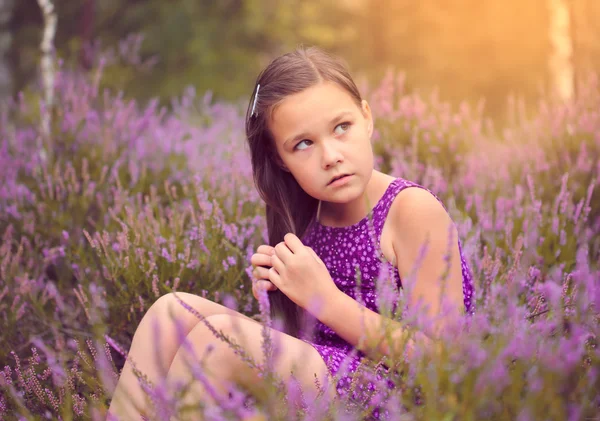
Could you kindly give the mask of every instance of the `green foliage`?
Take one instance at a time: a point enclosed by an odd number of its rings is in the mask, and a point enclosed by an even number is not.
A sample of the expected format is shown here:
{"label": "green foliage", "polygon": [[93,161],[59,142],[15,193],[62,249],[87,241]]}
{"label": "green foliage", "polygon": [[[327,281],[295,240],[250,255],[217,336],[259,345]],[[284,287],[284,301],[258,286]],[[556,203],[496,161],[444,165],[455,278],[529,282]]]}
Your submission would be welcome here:
{"label": "green foliage", "polygon": [[[59,21],[56,46],[60,56],[75,67],[92,68],[97,62],[98,48],[84,48],[90,41],[101,43],[102,48],[115,47],[115,58],[119,57],[118,46],[122,39],[136,32],[146,37],[139,50],[143,62],[158,56],[156,64],[133,69],[125,63],[133,57],[129,51],[109,68],[103,82],[106,87],[123,90],[130,96],[143,100],[158,97],[165,102],[189,85],[194,85],[199,92],[212,91],[217,99],[232,100],[249,97],[256,74],[269,60],[301,43],[318,45],[347,59],[354,72],[362,74],[371,81],[379,80],[389,66],[407,72],[410,90],[426,95],[437,87],[442,97],[455,103],[486,98],[485,112],[499,119],[504,119],[505,97],[513,92],[522,95],[530,107],[536,104],[540,91],[549,88],[548,61],[550,49],[546,0],[537,0],[517,5],[516,0],[506,3],[453,0],[442,5],[435,1],[356,0],[340,2],[326,2],[311,0],[277,2],[270,0],[235,0],[204,2],[189,0],[124,0],[65,0],[56,5]],[[24,88],[34,77],[38,62],[41,21],[36,0],[17,1],[13,25],[15,35],[13,61],[18,88]],[[571,5],[574,15],[575,62],[578,74],[599,69],[600,53],[585,39],[597,39],[597,27],[585,23],[598,20],[600,9],[589,2],[576,2]]]}
{"label": "green foliage", "polygon": [[[15,367],[15,374],[0,371],[0,386],[14,415],[34,419],[47,411],[53,416],[74,419],[83,406],[91,418],[102,418],[124,359],[115,343],[128,345],[142,317],[159,297],[176,290],[204,295],[220,303],[225,294],[236,299],[239,312],[268,321],[250,293],[249,256],[264,240],[263,203],[255,193],[247,163],[241,164],[228,137],[242,140],[243,110],[221,103],[203,108],[194,116],[195,104],[182,111],[181,121],[167,120],[155,107],[139,112],[135,105],[106,93],[104,103],[92,93],[89,97],[66,94],[57,102],[45,159],[39,160],[40,151],[27,141],[36,138],[39,115],[36,107],[15,110],[14,129],[6,130],[8,159],[1,157],[8,190],[0,190],[3,211],[0,221],[0,323],[0,366]],[[375,93],[369,99],[375,110],[384,110],[377,122],[376,158],[382,158],[384,171],[433,186],[456,218],[473,265],[478,315],[471,330],[455,331],[448,327],[447,337],[406,361],[404,352],[418,342],[416,313],[402,320],[406,333],[396,342],[386,363],[393,369],[382,373],[397,386],[380,399],[394,399],[407,410],[409,419],[513,419],[528,413],[531,417],[564,419],[574,401],[585,417],[594,411],[598,380],[591,369],[600,363],[597,350],[598,316],[591,292],[598,269],[598,226],[590,217],[598,209],[582,206],[579,219],[573,217],[579,205],[596,187],[586,170],[573,163],[598,157],[598,147],[581,127],[572,129],[562,155],[559,130],[550,145],[539,146],[530,135],[548,136],[537,124],[546,118],[538,116],[521,127],[512,127],[512,141],[481,132],[482,116],[463,109],[454,114],[449,105],[396,92],[390,98]],[[256,402],[255,419],[287,419],[291,414],[307,418],[309,412],[290,406],[282,383],[263,366],[263,380],[246,391]],[[346,404],[359,416],[367,417],[373,408],[363,402],[334,400],[326,405],[327,419],[336,419]],[[354,390],[382,368],[378,361],[365,361],[352,383]],[[186,142],[191,132],[202,162],[194,162],[194,147],[180,153],[166,147],[173,141]],[[197,128],[171,138],[167,132],[189,124]],[[546,171],[532,165],[538,162],[566,165]],[[214,159],[209,150],[225,143],[224,155]],[[152,128],[126,135],[122,131],[132,126]],[[142,134],[149,139],[147,144],[135,143],[133,137]],[[91,98],[85,105],[86,114],[72,104]],[[29,361],[18,360],[30,350],[33,355]],[[204,132],[200,129],[226,127],[223,131]],[[39,349],[46,354],[42,362],[35,355]],[[378,339],[391,337],[391,331],[384,331]],[[194,175],[193,165],[205,170]],[[34,103],[34,93],[23,104]],[[575,106],[572,115],[582,115]],[[156,124],[136,126],[142,121]]]}

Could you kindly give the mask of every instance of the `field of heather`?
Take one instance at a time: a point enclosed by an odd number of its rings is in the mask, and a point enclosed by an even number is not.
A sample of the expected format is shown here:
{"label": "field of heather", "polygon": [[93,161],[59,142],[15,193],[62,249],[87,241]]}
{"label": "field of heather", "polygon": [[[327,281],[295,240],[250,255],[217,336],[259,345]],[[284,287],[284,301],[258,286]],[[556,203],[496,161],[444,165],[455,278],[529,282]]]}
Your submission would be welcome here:
{"label": "field of heather", "polygon": [[[0,419],[104,419],[135,328],[149,307],[164,294],[179,290],[207,297],[267,322],[267,311],[252,297],[249,259],[259,245],[267,242],[264,206],[255,190],[244,134],[245,103],[219,103],[188,90],[165,110],[155,102],[142,105],[117,93],[98,89],[98,75],[89,77],[64,71],[58,74],[49,136],[39,130],[43,108],[31,91],[1,111],[0,122]],[[269,374],[256,390],[235,390],[216,408],[192,408],[207,419],[330,420],[367,419],[374,407],[384,408],[396,420],[596,420],[600,413],[600,281],[600,87],[598,78],[590,78],[580,86],[578,99],[567,105],[546,97],[533,112],[526,112],[517,100],[509,101],[507,121],[501,126],[483,118],[482,108],[451,107],[435,98],[406,94],[401,76],[391,73],[376,86],[361,86],[376,118],[374,142],[378,170],[426,185],[442,199],[457,224],[464,251],[475,277],[475,316],[446,334],[439,350],[418,352],[409,363],[397,357],[397,372],[375,382],[393,381],[397,388],[382,387],[367,401],[303,395],[295,383],[283,384]],[[146,388],[155,410],[154,419],[168,419],[183,409],[161,384]],[[413,317],[409,308],[402,320]]]}

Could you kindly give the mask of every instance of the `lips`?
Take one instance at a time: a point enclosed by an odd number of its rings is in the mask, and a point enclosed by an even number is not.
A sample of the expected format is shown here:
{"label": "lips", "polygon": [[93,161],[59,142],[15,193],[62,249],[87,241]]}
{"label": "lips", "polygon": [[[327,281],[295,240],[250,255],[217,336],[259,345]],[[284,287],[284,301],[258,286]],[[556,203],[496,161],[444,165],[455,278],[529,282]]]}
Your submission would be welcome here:
{"label": "lips", "polygon": [[341,174],[332,178],[328,184],[328,185],[332,183],[338,179],[342,178],[346,176],[352,175],[353,174],[346,173],[345,174]]}

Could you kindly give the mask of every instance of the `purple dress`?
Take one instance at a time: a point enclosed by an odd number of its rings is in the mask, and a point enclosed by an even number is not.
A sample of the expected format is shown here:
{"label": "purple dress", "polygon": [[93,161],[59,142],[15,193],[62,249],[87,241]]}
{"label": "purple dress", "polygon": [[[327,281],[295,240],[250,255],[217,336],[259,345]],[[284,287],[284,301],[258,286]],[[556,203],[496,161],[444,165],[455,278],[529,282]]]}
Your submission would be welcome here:
{"label": "purple dress", "polygon": [[[375,282],[380,272],[382,264],[380,260],[386,261],[379,247],[382,229],[392,202],[401,191],[410,187],[426,188],[417,184],[397,177],[389,186],[370,214],[356,224],[346,227],[331,227],[322,225],[316,220],[309,227],[302,240],[305,245],[311,247],[326,265],[337,287],[356,300],[357,283],[355,279],[357,266],[360,271],[361,279],[360,289],[362,297],[362,303],[372,310],[378,313]],[[314,340],[305,340],[316,349],[324,360],[331,375],[335,376],[343,361],[348,364],[349,372],[355,372],[360,361],[365,355],[357,351],[353,357],[345,358],[353,351],[353,346],[340,337],[328,326],[316,320]],[[467,314],[474,314],[473,295],[474,288],[471,274],[463,254],[460,240],[458,240],[462,264],[464,305]],[[344,395],[350,385],[351,376],[342,376],[336,386],[338,394]],[[393,273],[398,289],[402,287],[397,268],[393,267]]]}

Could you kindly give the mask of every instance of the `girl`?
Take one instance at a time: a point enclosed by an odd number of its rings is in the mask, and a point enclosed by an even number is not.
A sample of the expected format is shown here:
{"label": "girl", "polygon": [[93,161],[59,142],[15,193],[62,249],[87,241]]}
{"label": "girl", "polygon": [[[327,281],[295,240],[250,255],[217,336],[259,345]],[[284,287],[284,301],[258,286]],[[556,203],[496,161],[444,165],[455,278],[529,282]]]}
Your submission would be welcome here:
{"label": "girl", "polygon": [[[270,245],[261,245],[250,259],[254,269],[253,293],[256,298],[259,290],[268,290],[274,315],[284,321],[283,331],[270,330],[271,337],[282,351],[274,363],[274,369],[284,381],[292,374],[307,388],[315,388],[314,378],[336,374],[344,357],[360,345],[360,351],[349,367],[352,372],[364,355],[375,356],[390,353],[389,344],[383,340],[372,346],[364,346],[361,339],[384,323],[396,323],[395,336],[403,334],[399,324],[379,314],[374,283],[384,263],[391,262],[395,283],[403,288],[402,281],[411,282],[408,305],[424,305],[425,315],[437,316],[442,298],[455,305],[455,315],[473,312],[473,285],[453,223],[441,202],[428,190],[405,179],[392,177],[374,170],[372,145],[373,119],[369,105],[360,95],[344,63],[314,47],[300,49],[276,58],[260,73],[246,115],[246,134],[249,145],[255,184],[265,203]],[[224,391],[228,382],[248,385],[259,380],[257,374],[201,322],[181,305],[171,293],[157,300],[144,317],[134,336],[129,356],[152,383],[189,381],[191,374],[187,364],[191,357],[178,340],[174,318],[182,323],[187,342],[209,370],[205,374],[215,389]],[[263,363],[261,325],[254,320],[201,297],[179,292],[179,297],[206,318],[210,324],[240,344],[255,361]],[[144,412],[143,393],[127,360],[115,391],[109,412],[134,419]],[[186,398],[191,403],[212,401],[202,385],[195,384]],[[310,339],[303,321],[314,320],[316,335]],[[338,393],[344,393],[350,383],[346,376],[336,384]],[[160,335],[160,353],[152,348],[155,325]],[[426,335],[433,338],[438,334],[443,322],[437,322]],[[356,269],[360,270],[361,287],[356,286]],[[420,252],[424,242],[428,245],[424,258]],[[446,275],[445,286],[438,281]]]}

